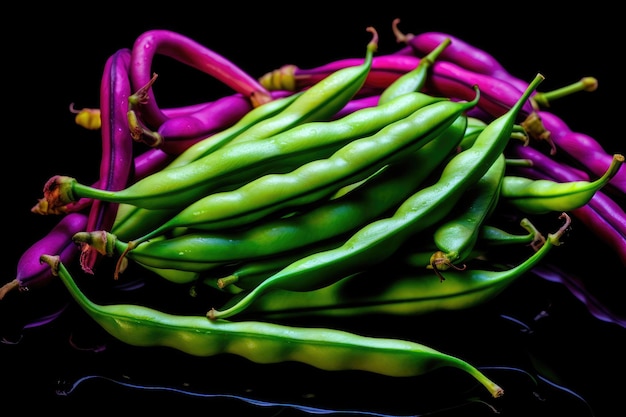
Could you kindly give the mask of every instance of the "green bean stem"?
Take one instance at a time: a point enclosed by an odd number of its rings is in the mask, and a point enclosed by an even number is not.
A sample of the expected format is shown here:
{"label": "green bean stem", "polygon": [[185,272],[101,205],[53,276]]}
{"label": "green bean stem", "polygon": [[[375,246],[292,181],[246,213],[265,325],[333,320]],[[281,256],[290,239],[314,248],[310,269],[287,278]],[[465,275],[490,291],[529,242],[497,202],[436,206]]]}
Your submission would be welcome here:
{"label": "green bean stem", "polygon": [[467,373],[486,388],[494,398],[503,396],[504,390],[471,364],[459,358],[415,342],[400,339],[369,337],[345,331],[326,328],[304,328],[257,321],[233,322],[224,320],[210,321],[201,316],[186,316],[167,313],[145,306],[129,304],[117,304],[103,305],[92,302],[80,289],[65,266],[56,255],[42,255],[41,260],[49,264],[55,275],[59,276],[75,301],[90,317],[112,336],[129,345],[143,347],[159,346],[172,348],[194,356],[206,357],[221,354],[237,355],[256,363],[266,364],[293,361],[306,364],[326,371],[359,370],[395,377],[409,377],[422,375],[442,367],[454,367]]}

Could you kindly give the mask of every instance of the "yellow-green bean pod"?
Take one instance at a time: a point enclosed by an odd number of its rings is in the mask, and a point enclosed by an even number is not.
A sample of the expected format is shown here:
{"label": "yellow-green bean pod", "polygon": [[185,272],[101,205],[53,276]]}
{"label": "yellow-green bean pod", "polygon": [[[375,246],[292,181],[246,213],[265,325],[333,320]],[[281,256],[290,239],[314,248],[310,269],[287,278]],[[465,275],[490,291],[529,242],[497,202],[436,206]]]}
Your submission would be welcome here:
{"label": "yellow-green bean pod", "polygon": [[205,357],[227,354],[237,355],[256,363],[267,364],[294,361],[328,371],[359,370],[394,377],[410,377],[423,375],[442,367],[453,367],[465,372],[485,387],[493,397],[500,397],[504,393],[503,389],[474,366],[460,358],[412,341],[399,339],[365,336],[345,331],[327,328],[309,328],[283,325],[258,321],[233,322],[224,320],[210,321],[201,316],[177,315],[134,304],[96,304],[82,292],[58,256],[42,255],[41,260],[51,266],[53,273],[59,277],[77,304],[99,325],[112,336],[124,343],[139,347],[165,347],[175,349],[192,356]]}

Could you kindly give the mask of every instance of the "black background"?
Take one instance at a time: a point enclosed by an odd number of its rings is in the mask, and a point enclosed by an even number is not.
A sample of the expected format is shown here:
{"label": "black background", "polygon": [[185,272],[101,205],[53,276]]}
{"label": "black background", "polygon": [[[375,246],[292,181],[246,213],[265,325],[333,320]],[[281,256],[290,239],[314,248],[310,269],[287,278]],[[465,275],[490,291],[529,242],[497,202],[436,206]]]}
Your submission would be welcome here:
{"label": "black background", "polygon": [[[595,93],[581,93],[554,103],[552,109],[574,129],[596,137],[609,152],[624,152],[623,110],[622,34],[615,23],[617,10],[545,10],[537,5],[519,4],[505,9],[425,4],[352,6],[340,12],[337,4],[270,4],[250,5],[172,2],[165,8],[149,2],[138,7],[106,5],[91,7],[37,9],[19,6],[3,25],[4,123],[3,205],[4,211],[2,283],[12,280],[19,255],[57,221],[30,213],[45,181],[53,174],[82,175],[86,182],[97,179],[100,147],[98,134],[76,126],[67,106],[98,107],[101,72],[106,59],[119,48],[131,48],[136,37],[146,30],[161,28],[177,31],[217,51],[256,77],[289,62],[308,69],[344,57],[362,57],[370,36],[364,28],[374,25],[380,36],[379,54],[389,53],[399,48],[391,32],[391,21],[398,16],[405,32],[441,31],[452,34],[491,53],[513,74],[529,82],[538,71],[547,77],[540,89],[549,90],[591,75],[600,81]],[[161,390],[147,391],[98,378],[84,382],[69,396],[57,396],[55,390],[87,375],[99,375],[134,384],[187,388],[205,393],[241,395],[257,399],[349,410],[366,410],[399,415],[423,414],[436,409],[435,415],[494,415],[484,403],[466,404],[467,380],[447,371],[411,381],[344,373],[330,375],[295,364],[260,366],[235,358],[198,359],[159,349],[148,351],[121,346],[103,334],[70,302],[62,287],[53,285],[44,291],[10,294],[0,305],[4,335],[23,335],[18,344],[0,344],[2,402],[15,401],[23,411],[46,404],[50,410],[125,410],[130,402],[146,412],[170,404],[200,408],[211,415],[304,415],[308,412],[280,406],[264,407],[234,399],[195,397]],[[589,416],[588,402],[598,416],[613,415],[608,411],[622,408],[624,364],[624,328],[597,319],[565,288],[530,274],[489,305],[463,313],[443,313],[423,318],[380,318],[362,326],[364,331],[390,336],[401,335],[463,357],[482,366],[506,366],[532,373],[542,368],[543,376],[563,385],[563,390],[543,384],[537,390],[523,372],[494,370],[488,374],[506,386],[506,400],[491,402],[506,416],[544,413]],[[596,296],[623,314],[624,268],[608,248],[580,227],[552,259],[580,276]],[[160,107],[211,101],[228,91],[224,86],[188,69],[171,66],[185,76],[159,80]],[[553,315],[530,335],[502,316],[512,316],[529,322],[543,309],[552,309]],[[62,316],[47,326],[18,330],[29,320],[68,305]],[[80,346],[108,345],[105,351],[80,350]],[[182,290],[167,288],[171,297],[181,296]],[[474,387],[475,395],[485,401],[484,393]]]}

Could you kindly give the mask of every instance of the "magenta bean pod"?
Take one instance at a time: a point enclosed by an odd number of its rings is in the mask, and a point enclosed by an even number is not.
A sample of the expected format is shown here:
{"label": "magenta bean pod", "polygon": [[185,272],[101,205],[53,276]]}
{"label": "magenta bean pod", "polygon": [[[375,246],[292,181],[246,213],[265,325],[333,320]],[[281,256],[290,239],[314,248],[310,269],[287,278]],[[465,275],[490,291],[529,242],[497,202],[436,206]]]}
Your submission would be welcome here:
{"label": "magenta bean pod", "polygon": [[[222,97],[195,112],[185,115],[168,119],[159,127],[155,135],[159,143],[155,145],[171,155],[178,155],[190,146],[199,141],[231,126],[239,120],[254,108],[249,99],[237,93],[232,95]],[[269,93],[272,100],[293,94],[292,92],[279,90]]]}
{"label": "magenta bean pod", "polygon": [[[132,52],[128,49],[121,49],[109,57],[106,62],[100,86],[100,95],[102,151],[98,184],[100,188],[110,190],[118,190],[124,188],[129,181],[133,165],[133,142],[127,119],[128,100],[131,93],[129,73]],[[117,211],[117,204],[109,203],[94,199],[90,208],[86,231],[101,230],[110,230],[114,222]],[[81,265],[85,272],[92,273],[98,258],[98,253],[85,246],[81,254]]]}
{"label": "magenta bean pod", "polygon": [[72,235],[85,229],[87,222],[87,214],[75,212],[66,215],[43,237],[30,246],[21,256],[17,265],[17,272],[15,278],[11,281],[0,287],[0,301],[9,291],[18,290],[27,290],[44,286],[53,278],[49,266],[40,262],[40,258],[42,254],[51,253],[56,253],[67,263],[71,262],[79,252],[78,247],[72,240]]}
{"label": "magenta bean pod", "polygon": [[[132,50],[132,63],[130,75],[133,88],[138,90],[151,83],[153,58],[157,55],[164,55],[210,75],[222,82],[251,101],[252,105],[256,106],[269,100],[269,92],[255,79],[228,59],[195,41],[181,34],[167,30],[149,30],[140,35],[135,41]],[[147,92],[150,99],[141,105],[142,119],[149,125],[156,128],[167,120],[167,116],[160,110],[154,97],[154,93],[151,86]]]}
{"label": "magenta bean pod", "polygon": [[352,113],[355,111],[360,110],[366,108],[374,107],[378,105],[380,95],[366,95],[366,96],[355,98],[351,100],[340,110],[331,118],[334,120],[339,119]]}
{"label": "magenta bean pod", "polygon": [[[584,133],[572,131],[564,121],[552,113],[545,111],[539,111],[538,114],[542,121],[546,129],[550,131],[552,140],[557,148],[563,151],[579,162],[595,175],[600,176],[603,174],[611,163],[613,156],[605,151],[601,144],[594,138]],[[611,179],[607,185],[626,195],[626,170],[622,169]]]}
{"label": "magenta bean pod", "polygon": [[441,32],[428,32],[417,34],[404,34],[398,28],[399,19],[395,19],[392,24],[392,28],[396,37],[397,42],[408,44],[405,48],[401,49],[396,53],[403,54],[413,54],[420,58],[427,54],[447,38],[451,39],[451,43],[440,55],[438,60],[450,62],[463,68],[470,71],[491,76],[507,82],[519,90],[520,95],[528,87],[528,83],[510,74],[500,62],[491,54],[453,35]]}
{"label": "magenta bean pod", "polygon": [[[473,88],[476,84],[482,93],[478,106],[495,118],[505,113],[519,98],[521,94],[517,88],[507,82],[491,76],[470,71],[450,62],[438,61],[433,64],[432,75],[426,79],[427,90],[450,97],[464,100],[473,97]],[[520,110],[520,116],[526,118],[535,111],[529,99]]]}
{"label": "magenta bean pod", "polygon": [[[266,74],[262,78],[273,78],[267,83],[272,85],[272,90],[285,89],[292,91],[299,91],[312,86],[336,71],[344,68],[361,65],[364,58],[344,58],[317,67],[306,69],[300,68],[294,65],[287,65]],[[371,69],[364,84],[363,89],[382,90],[402,75],[414,69],[419,64],[420,60],[412,56],[390,55],[381,55],[373,58]]]}
{"label": "magenta bean pod", "polygon": [[240,94],[222,97],[211,104],[191,114],[168,119],[156,130],[156,135],[159,139],[154,146],[160,148],[169,154],[176,155],[194,143],[201,139],[226,128],[233,124],[253,108],[249,100]]}
{"label": "magenta bean pod", "polygon": [[[506,112],[517,100],[522,95],[516,87],[507,82],[489,75],[470,71],[450,62],[438,62],[433,63],[431,74],[426,81],[425,91],[432,94],[444,95],[448,97],[464,100],[471,100],[474,95],[474,86],[478,85],[481,92],[480,98],[477,108],[481,109],[493,118],[498,117]],[[402,75],[414,69],[420,62],[419,58],[412,56],[390,54],[378,56],[373,59],[372,67],[363,88],[378,89],[384,89]],[[277,76],[293,77],[293,79],[276,85],[276,87],[291,83],[299,90],[309,87],[337,69],[359,64],[363,60],[355,58],[349,58],[331,62],[327,64],[311,69],[292,68],[288,71],[283,68],[278,70]],[[527,118],[536,113],[529,99],[520,112],[520,118]],[[538,129],[538,135],[542,133],[543,129]]]}

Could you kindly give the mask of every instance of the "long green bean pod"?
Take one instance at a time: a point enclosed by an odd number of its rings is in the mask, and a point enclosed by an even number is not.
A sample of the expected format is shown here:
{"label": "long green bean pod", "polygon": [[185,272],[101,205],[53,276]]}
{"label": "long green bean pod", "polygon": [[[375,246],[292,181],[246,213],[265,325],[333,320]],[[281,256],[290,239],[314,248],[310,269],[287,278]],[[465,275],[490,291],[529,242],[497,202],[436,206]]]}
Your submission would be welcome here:
{"label": "long green bean pod", "polygon": [[615,154],[610,165],[602,176],[594,181],[581,180],[577,181],[561,182],[543,179],[533,179],[525,177],[511,176],[507,175],[503,179],[501,190],[501,195],[506,202],[526,213],[533,214],[543,214],[552,211],[570,211],[581,207],[588,203],[597,191],[610,181],[617,173],[624,161],[624,156],[620,154]]}
{"label": "long green bean pod", "polygon": [[449,270],[443,283],[422,268],[400,268],[399,275],[381,279],[381,274],[390,274],[383,264],[373,270],[348,276],[326,287],[307,292],[297,292],[278,289],[259,298],[250,309],[250,313],[270,318],[320,315],[327,316],[351,316],[369,314],[413,315],[430,313],[443,310],[459,310],[473,307],[488,301],[503,291],[516,280],[523,276],[542,261],[553,247],[561,244],[560,239],[570,226],[571,222],[569,215],[563,214],[564,224],[557,232],[549,234],[543,245],[522,262],[512,268],[504,270],[494,269],[485,269]]}
{"label": "long green bean pod", "polygon": [[[229,263],[272,256],[327,240],[353,231],[396,207],[413,192],[454,150],[463,137],[467,120],[466,115],[462,115],[438,137],[397,163],[387,166],[354,188],[346,186],[349,191],[336,193],[331,199],[312,208],[286,217],[257,223],[248,228],[226,231],[193,231],[166,239],[158,238],[146,242],[127,252],[129,258],[145,266],[159,268],[201,271],[213,268],[216,263]],[[103,254],[109,256],[127,251],[128,244],[113,233],[92,232],[74,234],[74,240],[83,244],[93,245]]]}
{"label": "long green bean pod", "polygon": [[435,224],[450,212],[464,191],[481,178],[505,149],[515,124],[518,113],[536,87],[545,78],[539,73],[519,99],[517,103],[504,114],[488,124],[476,139],[472,147],[456,155],[447,163],[439,179],[434,184],[421,189],[406,200],[391,216],[370,223],[356,232],[340,247],[308,256],[287,266],[250,291],[236,303],[222,310],[210,309],[207,313],[208,319],[227,318],[243,311],[256,299],[269,290],[280,288],[308,291],[326,286],[345,276],[364,270],[369,266],[383,261],[396,251],[408,237]]}
{"label": "long green bean pod", "polygon": [[503,389],[470,363],[450,354],[446,354],[416,342],[401,339],[368,337],[345,331],[327,328],[307,328],[256,321],[232,322],[224,320],[210,321],[201,316],[186,316],[167,313],[145,306],[129,304],[117,304],[103,305],[94,303],[80,289],[65,266],[56,255],[42,255],[41,260],[51,266],[53,273],[59,277],[77,304],[99,325],[112,336],[126,344],[142,347],[165,347],[172,348],[193,356],[206,357],[227,354],[237,355],[256,363],[267,364],[294,361],[328,371],[359,370],[394,377],[410,377],[424,375],[438,368],[451,367],[464,371],[485,387],[494,398],[503,396]]}
{"label": "long green bean pod", "polygon": [[433,269],[441,279],[445,279],[439,271],[445,271],[451,267],[460,268],[454,264],[463,262],[473,249],[478,239],[481,227],[485,220],[491,215],[497,204],[502,181],[505,174],[506,160],[504,154],[501,154],[483,176],[471,187],[467,190],[462,202],[455,209],[449,218],[441,223],[433,233],[434,242],[438,249],[431,257],[429,264],[429,268]]}
{"label": "long green bean pod", "polygon": [[54,186],[56,195],[60,196],[60,203],[67,204],[66,198],[76,201],[81,198],[91,198],[110,202],[125,203],[148,209],[180,209],[205,196],[214,192],[234,189],[264,174],[288,172],[307,162],[327,157],[349,142],[375,133],[389,124],[407,117],[420,108],[443,99],[415,91],[378,106],[361,109],[333,121],[309,122],[266,138],[236,143],[218,149],[185,165],[158,171],[120,190],[103,190],[97,187],[81,184],[75,178],[57,175]]}

